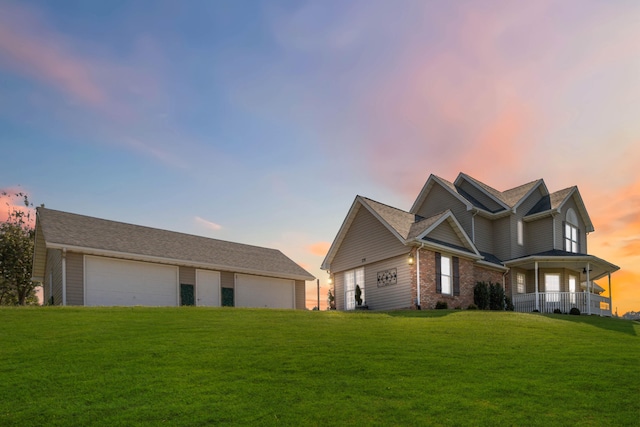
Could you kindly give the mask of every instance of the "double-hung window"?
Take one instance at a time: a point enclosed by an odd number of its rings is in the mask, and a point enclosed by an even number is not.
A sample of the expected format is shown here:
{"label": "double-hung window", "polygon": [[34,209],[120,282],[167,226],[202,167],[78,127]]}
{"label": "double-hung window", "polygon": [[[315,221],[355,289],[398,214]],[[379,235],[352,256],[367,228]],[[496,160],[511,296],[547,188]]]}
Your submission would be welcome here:
{"label": "double-hung window", "polygon": [[579,253],[580,248],[579,241],[579,232],[577,215],[573,209],[569,208],[566,215],[564,226],[564,241],[565,243],[564,247],[566,252]]}
{"label": "double-hung window", "polygon": [[459,258],[446,255],[436,252],[435,255],[436,279],[436,293],[456,296],[461,294],[460,293],[459,262]]}
{"label": "double-hung window", "polygon": [[526,292],[526,277],[524,273],[522,273],[518,272],[516,276],[517,284],[517,293],[522,294]]}

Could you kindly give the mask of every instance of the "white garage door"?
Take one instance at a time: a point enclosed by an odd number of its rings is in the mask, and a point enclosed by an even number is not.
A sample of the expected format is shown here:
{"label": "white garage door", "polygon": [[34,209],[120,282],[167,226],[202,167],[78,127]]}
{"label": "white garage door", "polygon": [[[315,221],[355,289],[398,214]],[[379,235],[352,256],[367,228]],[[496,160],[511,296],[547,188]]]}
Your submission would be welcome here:
{"label": "white garage door", "polygon": [[131,306],[135,305],[152,306],[176,306],[178,302],[178,267],[158,264],[85,256],[85,304],[89,306]]}
{"label": "white garage door", "polygon": [[220,306],[220,274],[219,272],[204,270],[196,270],[196,299],[197,297],[196,305],[201,306],[212,306],[216,307]]}
{"label": "white garage door", "polygon": [[291,280],[271,278],[259,276],[245,275],[237,274],[235,280],[235,307],[242,307],[292,308],[295,308],[295,282]]}

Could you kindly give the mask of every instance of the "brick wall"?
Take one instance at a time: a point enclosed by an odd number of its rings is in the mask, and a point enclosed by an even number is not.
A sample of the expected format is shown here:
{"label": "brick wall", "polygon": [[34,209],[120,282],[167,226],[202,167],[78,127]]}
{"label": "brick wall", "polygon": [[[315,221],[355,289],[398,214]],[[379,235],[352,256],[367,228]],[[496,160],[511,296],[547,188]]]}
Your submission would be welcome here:
{"label": "brick wall", "polygon": [[[436,293],[435,256],[435,252],[427,249],[421,249],[419,257],[420,279],[420,300],[422,309],[434,309],[437,301],[445,301],[450,309],[457,308],[461,308],[466,309],[469,305],[473,303],[473,288],[478,281],[482,281],[498,283],[502,284],[502,273],[498,271],[492,270],[481,266],[477,264],[472,260],[463,258],[459,258],[460,291],[460,295],[456,296]],[[412,308],[416,309],[415,302],[417,295],[417,285],[416,278],[417,262],[412,267],[411,275],[412,279],[412,299],[414,302]]]}

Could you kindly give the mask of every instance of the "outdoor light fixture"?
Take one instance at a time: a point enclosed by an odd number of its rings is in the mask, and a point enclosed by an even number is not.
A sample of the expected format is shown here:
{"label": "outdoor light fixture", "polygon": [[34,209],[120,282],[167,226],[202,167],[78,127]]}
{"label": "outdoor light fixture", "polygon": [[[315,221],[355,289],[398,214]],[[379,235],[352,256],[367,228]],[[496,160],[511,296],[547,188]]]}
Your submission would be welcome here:
{"label": "outdoor light fixture", "polygon": [[409,253],[409,255],[407,261],[409,265],[413,265],[414,263],[414,258],[412,253]]}

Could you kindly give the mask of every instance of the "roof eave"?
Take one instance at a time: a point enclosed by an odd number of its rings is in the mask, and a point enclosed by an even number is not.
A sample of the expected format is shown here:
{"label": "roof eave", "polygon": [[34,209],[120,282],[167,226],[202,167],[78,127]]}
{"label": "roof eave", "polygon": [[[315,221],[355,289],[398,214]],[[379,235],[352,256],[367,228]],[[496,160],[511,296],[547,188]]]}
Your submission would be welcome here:
{"label": "roof eave", "polygon": [[308,281],[315,280],[315,276],[290,273],[268,271],[218,264],[207,263],[195,261],[154,256],[116,251],[96,248],[92,248],[47,242],[46,249],[65,249],[68,251],[81,253],[87,255],[103,256],[121,259],[149,262],[215,270],[230,271],[237,273],[251,274],[269,277]]}

